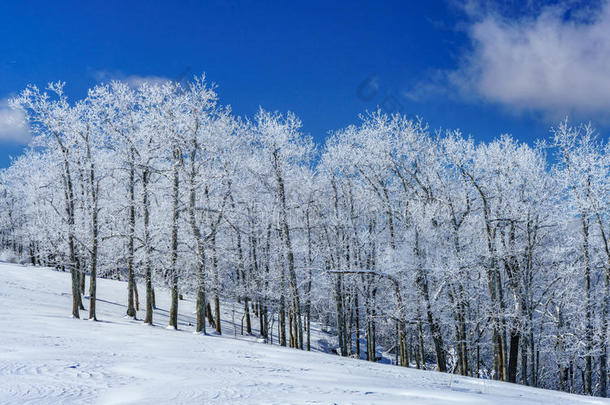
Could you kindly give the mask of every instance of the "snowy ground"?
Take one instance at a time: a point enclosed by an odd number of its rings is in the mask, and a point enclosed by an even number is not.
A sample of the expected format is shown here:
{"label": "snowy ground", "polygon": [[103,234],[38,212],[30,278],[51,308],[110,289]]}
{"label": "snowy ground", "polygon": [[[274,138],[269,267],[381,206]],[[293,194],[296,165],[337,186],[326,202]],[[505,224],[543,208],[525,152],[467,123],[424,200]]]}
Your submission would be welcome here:
{"label": "snowy ground", "polygon": [[182,331],[167,330],[167,298],[158,294],[160,309],[155,314],[158,327],[152,327],[124,318],[125,283],[109,280],[98,280],[98,322],[70,319],[69,314],[71,302],[69,274],[47,269],[0,263],[0,404],[46,404],[99,403],[104,404],[151,403],[245,403],[372,404],[376,403],[419,404],[603,404],[603,400],[508,384],[377,364],[320,353],[310,353],[234,338],[232,326],[226,323],[223,337],[194,335],[187,323],[192,322],[192,302],[181,301]]}

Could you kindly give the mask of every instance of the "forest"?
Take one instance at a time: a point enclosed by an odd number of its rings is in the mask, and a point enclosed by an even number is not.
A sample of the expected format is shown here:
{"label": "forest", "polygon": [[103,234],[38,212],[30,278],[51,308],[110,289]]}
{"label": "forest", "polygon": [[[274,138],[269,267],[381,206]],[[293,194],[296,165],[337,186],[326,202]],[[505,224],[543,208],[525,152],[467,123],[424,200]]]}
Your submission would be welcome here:
{"label": "forest", "polygon": [[26,262],[70,272],[72,304],[65,314],[96,320],[96,279],[103,278],[127,279],[126,316],[154,325],[155,293],[171,293],[169,327],[177,328],[178,307],[183,296],[196,297],[196,332],[221,334],[221,304],[237,301],[245,314],[245,333],[251,334],[255,322],[264,343],[311,350],[310,322],[321,322],[336,338],[336,354],[376,361],[379,347],[392,354],[394,365],[511,382],[589,395],[608,395],[608,328],[610,290],[610,144],[590,125],[560,121],[531,145],[504,134],[486,143],[456,130],[433,130],[424,120],[377,110],[355,117],[356,124],[330,132],[322,145],[303,132],[298,115],[260,109],[254,117],[238,117],[219,100],[216,87],[202,75],[187,83],[167,82],[143,83],[136,88],[118,80],[93,87],[82,100],[68,100],[63,82],[51,83],[44,89],[29,85],[10,104],[23,112],[34,136],[28,149],[0,174],[0,248],[13,251]]}

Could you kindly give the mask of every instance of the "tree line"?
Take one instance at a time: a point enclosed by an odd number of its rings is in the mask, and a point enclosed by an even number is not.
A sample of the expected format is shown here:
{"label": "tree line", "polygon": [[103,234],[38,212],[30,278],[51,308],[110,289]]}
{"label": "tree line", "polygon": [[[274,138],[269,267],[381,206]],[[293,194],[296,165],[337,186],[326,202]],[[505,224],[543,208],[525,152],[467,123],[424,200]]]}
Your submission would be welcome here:
{"label": "tree line", "polygon": [[93,87],[82,100],[69,101],[61,81],[43,90],[30,85],[10,103],[24,112],[34,136],[29,149],[0,174],[0,241],[4,249],[11,249],[35,265],[53,266],[71,272],[72,316],[81,317],[87,276],[89,280],[88,318],[96,320],[96,278],[113,277],[127,280],[126,315],[135,318],[142,300],[145,323],[154,324],[155,286],[167,286],[171,294],[169,325],[177,329],[180,295],[196,297],[196,331],[206,333],[206,326],[221,334],[221,303],[235,300],[243,307],[246,333],[252,334],[254,321],[264,341],[310,351],[312,321],[321,323],[336,336],[337,354],[378,361],[380,351],[391,355],[395,364],[606,397],[607,389],[608,306],[610,290],[610,146],[589,126],[560,122],[546,138],[530,146],[504,134],[491,142],[478,142],[456,130],[432,131],[424,121],[378,110],[361,115],[357,124],[330,133],[322,146],[301,131],[301,121],[293,114],[261,110],[252,118],[239,117],[219,102],[215,87],[200,76],[187,85],[173,82],[145,83],[136,88],[119,81]]}

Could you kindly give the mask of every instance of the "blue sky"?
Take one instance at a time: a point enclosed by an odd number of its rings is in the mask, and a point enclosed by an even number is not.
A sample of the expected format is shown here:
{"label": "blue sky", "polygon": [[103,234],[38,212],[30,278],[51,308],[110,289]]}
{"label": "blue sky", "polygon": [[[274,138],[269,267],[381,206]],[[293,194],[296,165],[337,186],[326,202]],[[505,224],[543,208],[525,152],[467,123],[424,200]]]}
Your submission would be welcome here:
{"label": "blue sky", "polygon": [[505,1],[491,7],[473,2],[358,1],[334,2],[258,2],[232,0],[203,2],[112,1],[70,2],[2,2],[0,10],[0,168],[9,165],[9,155],[19,154],[27,137],[8,128],[15,122],[4,101],[30,83],[44,87],[48,81],[65,80],[71,98],[83,97],[87,89],[101,81],[116,79],[134,80],[159,77],[181,79],[204,73],[217,85],[222,104],[230,104],[237,115],[254,115],[259,105],[269,110],[294,111],[303,121],[305,131],[322,143],[328,132],[358,121],[358,114],[380,105],[389,112],[400,111],[411,116],[419,115],[434,128],[459,128],[480,140],[488,140],[507,132],[528,143],[547,134],[551,124],[564,114],[593,121],[603,132],[608,124],[604,105],[610,105],[609,69],[610,57],[600,55],[610,49],[610,13],[606,3],[553,2],[516,7]]}

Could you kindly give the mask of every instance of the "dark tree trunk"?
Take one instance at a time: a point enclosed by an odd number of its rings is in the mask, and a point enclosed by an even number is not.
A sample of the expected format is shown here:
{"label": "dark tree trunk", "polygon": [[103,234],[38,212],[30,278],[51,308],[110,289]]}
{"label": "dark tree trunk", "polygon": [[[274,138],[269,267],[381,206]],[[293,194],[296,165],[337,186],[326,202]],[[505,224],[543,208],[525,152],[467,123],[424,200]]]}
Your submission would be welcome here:
{"label": "dark tree trunk", "polygon": [[178,218],[179,214],[178,210],[179,200],[179,173],[178,169],[180,161],[180,152],[176,147],[173,152],[174,157],[173,168],[173,192],[172,199],[173,203],[172,212],[172,227],[170,251],[170,275],[171,301],[169,319],[169,325],[175,329],[178,329],[178,283],[177,260],[178,238]]}
{"label": "dark tree trunk", "polygon": [[128,255],[127,259],[128,273],[128,297],[127,316],[134,318],[136,317],[136,310],[134,307],[134,267],[133,269],[134,261],[134,249],[135,227],[135,169],[133,161],[134,157],[133,147],[131,151],[131,156],[129,176],[129,198],[128,221],[129,230],[128,245]]}
{"label": "dark tree trunk", "polygon": [[145,263],[146,302],[145,324],[153,325],[153,310],[155,307],[155,297],[152,282],[151,253],[149,223],[150,218],[149,209],[148,182],[149,170],[145,168],[142,174],[142,200],[144,233]]}
{"label": "dark tree trunk", "polygon": [[517,382],[517,370],[519,350],[520,336],[520,332],[518,331],[511,332],[510,341],[509,363],[508,366],[508,382],[515,383]]}

